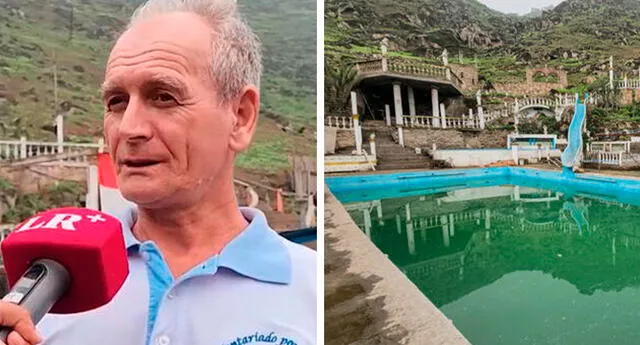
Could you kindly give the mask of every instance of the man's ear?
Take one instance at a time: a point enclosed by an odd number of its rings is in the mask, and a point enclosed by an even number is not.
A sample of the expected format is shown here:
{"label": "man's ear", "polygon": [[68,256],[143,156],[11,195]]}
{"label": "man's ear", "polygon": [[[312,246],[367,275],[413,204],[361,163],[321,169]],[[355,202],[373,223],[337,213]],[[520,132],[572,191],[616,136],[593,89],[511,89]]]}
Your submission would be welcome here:
{"label": "man's ear", "polygon": [[251,142],[257,126],[259,112],[260,98],[259,92],[255,86],[250,85],[245,87],[240,94],[237,102],[234,102],[234,121],[229,144],[231,149],[236,152],[240,152],[248,148]]}

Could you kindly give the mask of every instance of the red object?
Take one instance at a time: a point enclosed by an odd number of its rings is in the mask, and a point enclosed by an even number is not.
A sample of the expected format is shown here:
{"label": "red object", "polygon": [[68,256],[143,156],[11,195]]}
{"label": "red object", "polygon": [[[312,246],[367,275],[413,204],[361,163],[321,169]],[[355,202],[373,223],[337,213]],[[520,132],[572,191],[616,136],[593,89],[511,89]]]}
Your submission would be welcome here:
{"label": "red object", "polygon": [[107,187],[117,189],[117,183],[115,167],[114,167],[112,159],[108,153],[102,153],[98,155],[99,181],[99,185]]}
{"label": "red object", "polygon": [[24,221],[0,244],[9,285],[13,286],[35,260],[47,258],[62,264],[70,272],[71,284],[65,295],[52,307],[51,313],[77,313],[97,308],[109,302],[121,287],[129,273],[125,244],[120,222],[114,217],[99,211],[83,208],[60,208],[42,212]]}
{"label": "red object", "polygon": [[285,212],[284,211],[284,205],[282,193],[283,192],[280,188],[276,190],[276,200],[275,211],[281,213]]}

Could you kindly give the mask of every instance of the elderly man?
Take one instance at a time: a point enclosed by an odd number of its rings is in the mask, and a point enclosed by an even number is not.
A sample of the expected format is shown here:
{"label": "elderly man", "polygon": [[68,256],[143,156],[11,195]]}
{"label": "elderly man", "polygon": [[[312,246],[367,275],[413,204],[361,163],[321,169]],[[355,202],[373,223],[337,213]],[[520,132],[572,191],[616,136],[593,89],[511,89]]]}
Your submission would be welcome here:
{"label": "elderly man", "polygon": [[257,210],[237,207],[232,179],[235,156],[250,145],[256,126],[260,101],[259,86],[261,59],[258,41],[250,29],[240,18],[233,0],[151,0],[136,11],[128,28],[118,39],[108,59],[103,90],[105,137],[116,168],[119,187],[124,197],[138,205],[123,221],[131,273],[122,288],[108,305],[89,312],[69,315],[48,315],[39,323],[37,333],[22,308],[8,303],[0,303],[0,323],[14,328],[8,339],[9,345],[44,343],[54,345],[85,344],[153,345],[187,344],[191,345],[292,344],[316,344],[316,275],[315,252],[287,241],[269,228],[263,214]]}

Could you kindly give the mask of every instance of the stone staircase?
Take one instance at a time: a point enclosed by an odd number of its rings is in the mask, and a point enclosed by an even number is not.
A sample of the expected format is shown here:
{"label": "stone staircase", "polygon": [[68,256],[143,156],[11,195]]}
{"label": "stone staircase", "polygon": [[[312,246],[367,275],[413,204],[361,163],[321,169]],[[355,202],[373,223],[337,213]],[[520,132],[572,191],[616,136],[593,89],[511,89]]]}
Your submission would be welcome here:
{"label": "stone staircase", "polygon": [[394,128],[379,126],[373,128],[363,128],[363,138],[365,138],[365,143],[371,133],[375,133],[376,137],[376,147],[378,163],[376,170],[392,170],[415,169],[432,169],[434,165],[434,161],[425,154],[416,154],[414,149],[408,148],[404,148],[394,141],[392,135]]}

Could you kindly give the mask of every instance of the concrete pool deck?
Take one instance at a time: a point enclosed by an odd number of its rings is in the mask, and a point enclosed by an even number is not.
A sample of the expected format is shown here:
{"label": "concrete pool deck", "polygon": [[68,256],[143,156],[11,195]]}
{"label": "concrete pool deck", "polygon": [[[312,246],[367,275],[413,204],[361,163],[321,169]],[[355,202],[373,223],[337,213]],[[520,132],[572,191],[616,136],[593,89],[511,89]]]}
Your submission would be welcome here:
{"label": "concrete pool deck", "polygon": [[345,209],[325,186],[325,344],[336,345],[402,344],[407,345],[466,345],[470,344],[447,317],[430,302],[420,291],[365,235],[353,221]]}
{"label": "concrete pool deck", "polygon": [[[342,204],[325,187],[325,336],[326,344],[420,344],[449,344],[453,345],[469,343],[448,318],[440,312],[404,274],[370,241],[359,227],[352,220]],[[586,169],[585,173],[579,175],[595,177],[617,177],[640,182],[640,173]],[[330,174],[325,177],[384,175],[388,174],[433,171],[461,170],[455,169],[422,170],[400,170],[345,174]],[[525,167],[536,172],[560,170],[538,165]]]}

